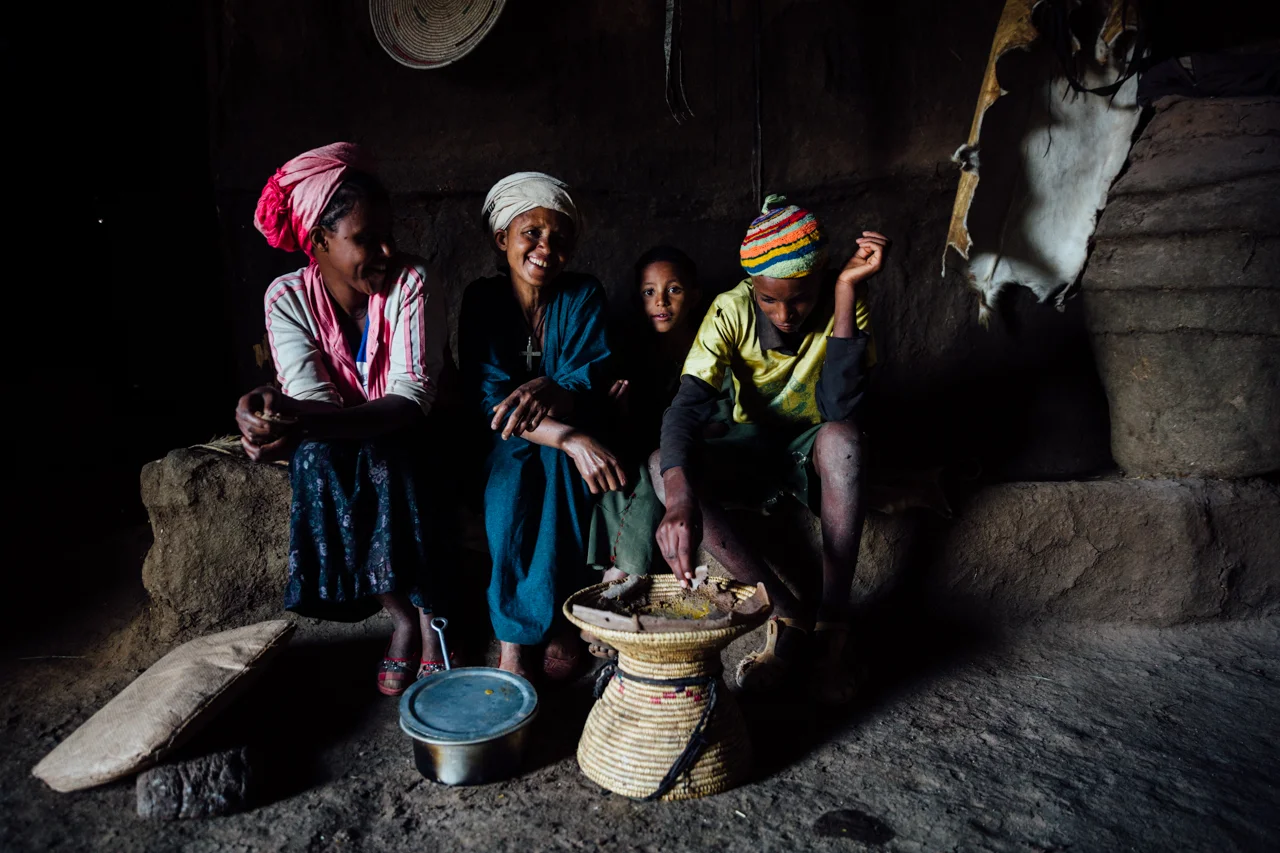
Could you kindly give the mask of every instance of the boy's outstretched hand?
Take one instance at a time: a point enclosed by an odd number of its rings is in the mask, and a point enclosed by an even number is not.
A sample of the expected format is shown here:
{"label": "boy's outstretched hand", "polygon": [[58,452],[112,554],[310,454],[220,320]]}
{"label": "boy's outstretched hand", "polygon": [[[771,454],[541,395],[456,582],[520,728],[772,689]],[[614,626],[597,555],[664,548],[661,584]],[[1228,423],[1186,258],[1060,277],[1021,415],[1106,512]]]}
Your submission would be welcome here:
{"label": "boy's outstretched hand", "polygon": [[663,479],[667,508],[655,536],[661,554],[681,587],[690,587],[694,576],[694,563],[702,537],[701,512],[698,502],[684,475],[683,469],[673,468],[664,473]]}
{"label": "boy's outstretched hand", "polygon": [[846,264],[839,275],[837,282],[843,285],[852,286],[872,276],[880,270],[888,240],[884,235],[873,231],[864,231],[856,241],[858,249]]}

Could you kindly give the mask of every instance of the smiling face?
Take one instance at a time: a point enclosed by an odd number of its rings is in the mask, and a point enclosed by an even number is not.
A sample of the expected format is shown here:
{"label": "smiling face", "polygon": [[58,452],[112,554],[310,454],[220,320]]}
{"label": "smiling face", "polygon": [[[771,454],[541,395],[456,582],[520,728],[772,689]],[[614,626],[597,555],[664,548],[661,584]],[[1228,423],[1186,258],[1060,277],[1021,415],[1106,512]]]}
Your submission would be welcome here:
{"label": "smiling face", "polygon": [[656,261],[647,265],[642,271],[639,284],[644,312],[655,331],[664,335],[688,321],[689,311],[697,300],[697,290],[682,272],[678,265],[665,261]]}
{"label": "smiling face", "polygon": [[495,241],[499,251],[504,255],[513,281],[537,288],[552,282],[564,269],[572,255],[575,244],[576,232],[573,221],[563,213],[539,207],[515,217],[505,230],[495,232]]}
{"label": "smiling face", "polygon": [[318,225],[311,232],[315,257],[325,281],[332,286],[345,286],[368,296],[380,292],[386,283],[388,270],[396,249],[391,235],[392,217],[389,204],[362,198],[331,230]]}
{"label": "smiling face", "polygon": [[754,296],[757,305],[778,330],[784,333],[798,332],[818,303],[821,293],[821,276],[815,272],[801,277],[782,279],[763,276],[752,276]]}

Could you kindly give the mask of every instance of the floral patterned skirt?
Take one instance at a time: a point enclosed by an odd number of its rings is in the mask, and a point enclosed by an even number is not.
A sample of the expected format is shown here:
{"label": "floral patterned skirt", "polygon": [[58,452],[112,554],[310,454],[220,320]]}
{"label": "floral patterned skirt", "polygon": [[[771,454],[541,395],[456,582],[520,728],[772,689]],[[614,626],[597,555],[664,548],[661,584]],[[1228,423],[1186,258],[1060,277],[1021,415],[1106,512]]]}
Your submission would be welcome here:
{"label": "floral patterned skirt", "polygon": [[392,593],[406,594],[415,606],[430,608],[429,579],[433,551],[433,514],[428,511],[428,495],[418,476],[423,439],[413,430],[365,441],[304,441],[296,450],[290,466],[293,493],[285,608],[301,615],[340,621],[360,621],[382,608],[374,595]]}

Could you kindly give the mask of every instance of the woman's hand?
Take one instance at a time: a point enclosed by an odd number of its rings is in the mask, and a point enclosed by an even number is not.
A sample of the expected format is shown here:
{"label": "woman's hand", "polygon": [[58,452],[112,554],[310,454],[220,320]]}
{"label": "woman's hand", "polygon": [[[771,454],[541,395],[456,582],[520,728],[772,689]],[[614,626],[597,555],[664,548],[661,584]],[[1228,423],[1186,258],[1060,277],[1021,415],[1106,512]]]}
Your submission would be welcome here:
{"label": "woman's hand", "polygon": [[592,494],[621,490],[627,485],[627,477],[620,462],[606,447],[595,439],[581,432],[572,431],[562,441],[560,447],[574,463],[579,474],[583,478]]}
{"label": "woman's hand", "polygon": [[287,435],[283,437],[265,445],[259,445],[255,444],[241,435],[240,443],[250,461],[266,463],[288,458],[294,449],[295,435]]}
{"label": "woman's hand", "polygon": [[859,248],[846,264],[839,275],[836,284],[851,287],[875,274],[880,270],[888,240],[884,235],[873,231],[864,231],[856,241]]}
{"label": "woman's hand", "polygon": [[685,477],[682,469],[676,468],[668,471],[662,476],[667,500],[667,509],[656,533],[656,540],[659,550],[681,587],[688,587],[694,578],[694,561],[702,539],[702,521],[699,503]]}
{"label": "woman's hand", "polygon": [[608,393],[608,397],[617,405],[619,410],[625,417],[629,412],[629,380],[623,379],[619,379],[613,383]]}
{"label": "woman's hand", "polygon": [[502,429],[502,440],[536,429],[545,417],[560,415],[571,406],[572,396],[547,376],[536,378],[520,386],[494,408],[494,416],[491,421],[491,430]]}
{"label": "woman's hand", "polygon": [[272,386],[260,386],[241,397],[236,407],[236,420],[241,433],[241,444],[249,458],[255,461],[269,461],[284,455],[297,423],[297,411],[293,401]]}

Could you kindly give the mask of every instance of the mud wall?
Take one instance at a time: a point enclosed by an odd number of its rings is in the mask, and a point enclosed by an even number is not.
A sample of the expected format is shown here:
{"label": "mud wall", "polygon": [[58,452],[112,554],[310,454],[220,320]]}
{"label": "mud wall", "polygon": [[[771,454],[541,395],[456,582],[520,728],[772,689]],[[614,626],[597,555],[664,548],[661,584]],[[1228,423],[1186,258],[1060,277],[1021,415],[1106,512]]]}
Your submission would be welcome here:
{"label": "mud wall", "polygon": [[977,327],[973,300],[958,278],[940,279],[937,266],[956,181],[949,155],[965,136],[1001,2],[938,4],[917,0],[890,5],[826,0],[770,0],[754,3],[684,3],[684,79],[694,117],[682,125],[673,120],[664,101],[663,6],[660,2],[512,4],[477,51],[445,70],[415,72],[392,61],[374,41],[364,2],[298,4],[277,0],[227,0],[211,19],[213,164],[240,385],[263,379],[261,295],[272,278],[300,261],[268,248],[250,224],[257,192],[276,165],[305,148],[340,139],[361,141],[374,151],[395,198],[400,246],[440,263],[447,273],[453,322],[466,284],[493,269],[479,210],[490,183],[512,170],[540,168],[571,182],[589,221],[575,265],[598,276],[616,298],[629,286],[633,258],[654,242],[670,241],[691,252],[716,290],[737,283],[737,241],[755,211],[756,157],[763,192],[782,192],[820,212],[841,254],[863,228],[877,228],[895,239],[888,268],[874,283],[873,317],[882,355],[872,429],[883,456],[911,464],[975,458],[992,478],[1058,478],[1088,473],[1110,465],[1106,404],[1094,371],[1077,303],[1062,314],[1018,295],[989,333]]}

